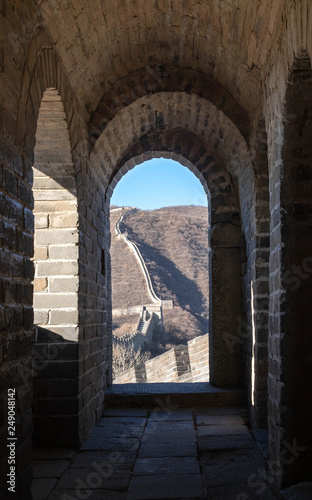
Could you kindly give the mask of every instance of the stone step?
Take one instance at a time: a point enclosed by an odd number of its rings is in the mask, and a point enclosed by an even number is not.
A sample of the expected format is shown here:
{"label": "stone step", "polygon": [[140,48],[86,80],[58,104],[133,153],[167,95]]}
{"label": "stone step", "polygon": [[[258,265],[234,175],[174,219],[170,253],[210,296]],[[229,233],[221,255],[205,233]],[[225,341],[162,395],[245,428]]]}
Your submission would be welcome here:
{"label": "stone step", "polygon": [[209,383],[158,383],[114,384],[105,392],[105,407],[140,407],[144,405],[166,407],[170,406],[176,408],[183,407],[232,406],[246,407],[246,392],[240,388],[235,388],[223,389],[214,387]]}

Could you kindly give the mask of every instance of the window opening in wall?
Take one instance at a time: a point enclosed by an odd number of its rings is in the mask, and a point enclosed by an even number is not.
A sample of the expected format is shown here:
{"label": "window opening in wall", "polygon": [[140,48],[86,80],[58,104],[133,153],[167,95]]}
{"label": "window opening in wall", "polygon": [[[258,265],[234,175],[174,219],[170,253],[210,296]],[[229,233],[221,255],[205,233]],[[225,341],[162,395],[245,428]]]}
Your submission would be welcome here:
{"label": "window opening in wall", "polygon": [[[63,410],[59,415],[59,399],[72,401],[77,395],[75,387],[77,374],[78,308],[78,244],[79,240],[76,183],[66,119],[62,101],[57,89],[50,88],[44,92],[39,112],[36,135],[35,158],[33,169],[34,179],[33,185],[35,230],[34,257],[35,276],[34,283],[34,309],[35,339],[33,351],[34,359],[34,437],[37,444],[45,445],[69,442],[71,434],[66,427],[64,433],[59,431],[67,418],[76,416],[71,414],[72,405],[68,404],[68,414]],[[49,407],[49,415],[45,409]]]}
{"label": "window opening in wall", "polygon": [[114,190],[110,205],[111,247],[112,326],[113,344],[113,375],[115,384],[163,382],[205,382],[209,380],[208,344],[209,322],[209,253],[208,230],[208,200],[202,185],[191,171],[177,162],[159,157],[137,166],[123,177]]}

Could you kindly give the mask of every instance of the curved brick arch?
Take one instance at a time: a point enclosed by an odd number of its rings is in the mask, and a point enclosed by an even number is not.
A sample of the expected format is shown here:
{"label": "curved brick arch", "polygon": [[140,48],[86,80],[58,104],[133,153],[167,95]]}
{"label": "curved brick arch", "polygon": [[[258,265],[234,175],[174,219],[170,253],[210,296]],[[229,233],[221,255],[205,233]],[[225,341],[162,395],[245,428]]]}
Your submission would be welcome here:
{"label": "curved brick arch", "polygon": [[165,92],[144,97],[120,111],[101,134],[90,156],[91,162],[97,166],[108,184],[111,179],[112,175],[116,174],[115,170],[128,149],[142,137],[160,130],[180,130],[192,134],[202,140],[215,156],[225,165],[229,172],[238,178],[245,177],[245,182],[252,182],[252,174],[250,153],[246,142],[239,131],[224,113],[207,101],[196,96],[177,92],[171,93]]}
{"label": "curved brick arch", "polygon": [[[235,186],[246,188],[253,178],[250,163],[250,155],[245,141],[235,126],[222,112],[205,100],[182,93],[162,93],[142,98],[118,113],[102,134],[91,154],[91,161],[108,185],[128,160],[135,157],[142,162],[142,154],[167,151],[178,152],[193,164],[202,171],[199,175],[206,182],[213,182],[213,176],[227,173],[231,181],[213,200],[217,213],[212,225],[211,244],[213,249],[212,268],[212,315],[213,331],[211,341],[211,381],[216,385],[238,384],[241,374],[241,345],[237,344],[232,353],[222,339],[223,332],[231,332],[236,329],[236,322],[242,311],[241,274],[242,241],[239,214],[238,190]],[[220,289],[220,283],[229,283],[226,289],[226,301]],[[253,189],[244,196],[252,195]]]}
{"label": "curved brick arch", "polygon": [[200,181],[208,197],[211,208],[211,216],[212,222],[217,221],[221,214],[229,213],[238,215],[240,210],[239,205],[236,179],[223,167],[220,161],[206,145],[204,141],[193,134],[182,130],[170,130],[168,131],[160,131],[145,135],[135,144],[129,148],[116,167],[108,186],[107,193],[108,197],[110,198],[116,185],[122,176],[137,165],[152,158],[166,157],[176,161],[191,170]]}
{"label": "curved brick arch", "polygon": [[71,147],[72,152],[79,141],[79,135],[84,133],[81,129],[77,113],[79,109],[78,103],[74,96],[67,77],[63,69],[54,47],[48,35],[44,29],[39,27],[35,32],[28,47],[28,51],[24,66],[18,113],[16,139],[30,159],[33,162],[38,115],[43,95],[46,89],[55,88],[59,92],[64,108]]}
{"label": "curved brick arch", "polygon": [[96,110],[90,117],[89,124],[90,143],[94,146],[97,140],[110,122],[116,115],[120,111],[124,108],[135,102],[138,98],[161,92],[184,92],[189,95],[195,95],[210,102],[219,109],[233,122],[245,139],[248,139],[250,128],[249,118],[247,113],[221,85],[217,83],[214,79],[203,74],[187,68],[166,67],[158,65],[159,66],[147,66],[131,74],[117,82],[102,98]]}

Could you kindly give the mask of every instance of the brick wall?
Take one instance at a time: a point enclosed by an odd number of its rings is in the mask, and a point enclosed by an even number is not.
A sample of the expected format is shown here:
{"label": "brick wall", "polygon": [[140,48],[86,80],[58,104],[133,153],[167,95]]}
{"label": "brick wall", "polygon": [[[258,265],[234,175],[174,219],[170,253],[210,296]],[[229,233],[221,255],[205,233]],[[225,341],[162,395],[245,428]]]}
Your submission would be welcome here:
{"label": "brick wall", "polygon": [[294,61],[289,76],[289,83],[286,89],[284,104],[274,108],[276,127],[271,131],[272,143],[272,161],[270,167],[271,237],[270,276],[270,289],[271,295],[270,308],[269,367],[269,425],[272,457],[278,456],[285,451],[285,443],[295,442],[302,448],[294,460],[284,463],[278,482],[281,487],[288,486],[296,481],[305,481],[310,477],[309,464],[312,459],[312,439],[309,423],[312,417],[311,380],[310,372],[311,356],[310,329],[312,320],[310,302],[311,279],[310,268],[312,249],[310,230],[311,226],[311,160],[312,156],[311,139],[311,61],[306,52],[300,52]]}
{"label": "brick wall", "polygon": [[132,383],[150,383],[157,382],[161,383],[172,382],[200,382],[209,381],[209,359],[208,334],[188,341],[187,345],[182,345],[176,346],[163,354],[118,375],[113,382],[117,384]]}
{"label": "brick wall", "polygon": [[[156,96],[148,96],[140,103],[134,103],[124,108],[105,129],[97,141],[91,155],[91,159],[103,172],[103,176],[107,177],[107,169],[113,169],[114,175],[108,189],[108,195],[112,195],[113,189],[121,175],[146,159],[157,156],[163,156],[178,160],[192,170],[200,179],[207,193],[210,189],[211,203],[211,225],[216,226],[223,237],[216,238],[216,247],[212,238],[212,255],[217,265],[212,264],[212,297],[211,306],[215,313],[211,343],[215,347],[211,351],[211,376],[214,383],[219,386],[232,384],[234,386],[240,382],[242,374],[241,352],[242,346],[240,342],[236,343],[234,352],[230,352],[223,339],[224,332],[235,333],[237,328],[237,320],[241,317],[243,296],[241,288],[242,262],[243,262],[240,211],[238,199],[239,194],[243,200],[252,192],[252,184],[246,193],[243,188],[238,194],[238,186],[235,176],[242,170],[245,178],[252,178],[249,154],[244,140],[237,130],[219,113],[207,103],[201,101],[197,103],[196,98],[182,93],[176,93],[169,98],[169,94],[160,94]],[[218,140],[218,131],[225,130],[226,143],[220,145],[218,156],[214,156],[207,144]],[[150,106],[160,110],[162,114],[162,130],[155,128],[154,116],[149,112]],[[187,119],[192,113],[193,107],[199,105],[202,111],[200,120],[195,122]],[[205,137],[204,110],[207,104],[206,112],[210,117],[210,137]],[[132,122],[131,138],[125,139],[122,133],[124,123]],[[173,130],[175,122],[184,124],[185,130]],[[103,164],[103,153],[107,161]],[[229,262],[229,266],[224,266],[223,262]],[[225,317],[228,324],[224,325]]]}
{"label": "brick wall", "polygon": [[188,341],[188,350],[190,366],[191,367],[192,379],[193,382],[208,381],[209,379],[209,344],[208,335],[204,335]]}
{"label": "brick wall", "polygon": [[80,407],[77,377],[79,373],[78,328],[78,249],[79,238],[78,227],[77,195],[74,166],[72,160],[65,113],[60,96],[55,89],[48,89],[43,95],[37,125],[33,184],[35,227],[34,259],[35,267],[34,294],[34,320],[35,326],[34,363],[34,433],[36,442],[42,445],[47,444],[74,445],[79,442],[79,419]]}
{"label": "brick wall", "polygon": [[0,351],[1,367],[1,384],[0,388],[1,398],[0,424],[1,430],[1,463],[0,490],[5,490],[7,485],[8,462],[6,445],[8,436],[7,419],[8,408],[7,404],[9,387],[15,389],[16,410],[16,434],[18,438],[16,446],[16,458],[17,462],[16,475],[17,479],[16,487],[19,497],[23,499],[29,489],[32,476],[29,460],[32,448],[32,414],[31,409],[33,392],[32,383],[32,355],[33,333],[32,289],[33,269],[31,259],[33,252],[32,240],[33,228],[33,217],[32,213],[33,203],[31,184],[30,165],[28,161],[17,148],[0,136],[0,237],[1,241],[0,258],[0,295],[1,299],[0,314],[1,347]]}

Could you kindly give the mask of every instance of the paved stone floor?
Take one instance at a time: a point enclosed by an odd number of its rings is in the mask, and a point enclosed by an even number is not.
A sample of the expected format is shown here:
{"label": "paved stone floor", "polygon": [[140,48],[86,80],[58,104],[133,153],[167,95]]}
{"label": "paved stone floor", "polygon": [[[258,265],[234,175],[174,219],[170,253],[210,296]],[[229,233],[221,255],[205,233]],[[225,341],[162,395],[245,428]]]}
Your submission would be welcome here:
{"label": "paved stone floor", "polygon": [[248,500],[259,499],[270,500],[275,498],[266,482],[273,482],[266,458],[266,432],[258,432],[256,441],[246,425],[245,412],[235,408],[185,409],[169,407],[149,409],[107,409],[98,425],[78,451],[64,450],[36,449],[34,455],[33,500],[120,500],[193,499]]}

